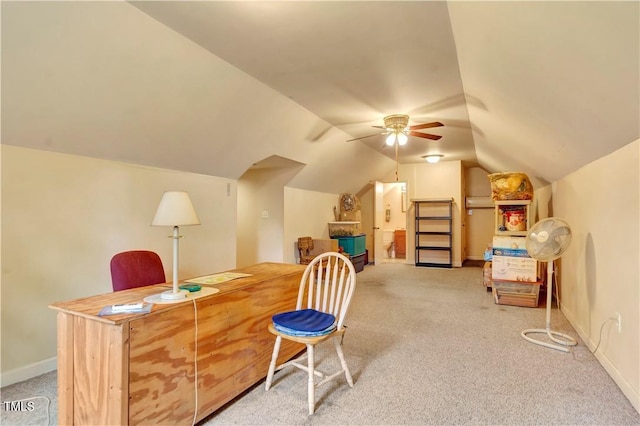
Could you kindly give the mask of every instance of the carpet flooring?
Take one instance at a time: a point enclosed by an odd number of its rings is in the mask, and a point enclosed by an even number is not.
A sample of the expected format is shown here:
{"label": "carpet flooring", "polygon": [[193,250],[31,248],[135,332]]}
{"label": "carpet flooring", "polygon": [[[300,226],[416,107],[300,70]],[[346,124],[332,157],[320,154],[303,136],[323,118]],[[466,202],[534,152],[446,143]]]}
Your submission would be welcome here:
{"label": "carpet flooring", "polygon": [[[366,267],[357,277],[356,291],[346,323],[348,327],[343,347],[355,384],[351,389],[342,377],[316,389],[316,414],[308,417],[306,399],[307,375],[293,367],[276,373],[272,388],[265,393],[263,381],[200,423],[204,425],[500,425],[640,425],[640,416],[575,332],[559,310],[552,310],[552,328],[576,338],[579,342],[568,354],[527,342],[519,335],[523,329],[545,327],[545,309],[495,305],[491,294],[482,287],[482,268],[468,267],[450,269],[420,268],[403,264],[392,263]],[[45,399],[34,401],[36,409],[30,418],[17,418],[15,413],[2,409],[0,419],[3,425],[34,424],[56,424],[55,372],[1,389],[3,401],[38,396],[51,398],[49,421],[45,415]],[[338,366],[333,347],[330,343],[317,349],[316,355],[320,365],[330,371]]]}

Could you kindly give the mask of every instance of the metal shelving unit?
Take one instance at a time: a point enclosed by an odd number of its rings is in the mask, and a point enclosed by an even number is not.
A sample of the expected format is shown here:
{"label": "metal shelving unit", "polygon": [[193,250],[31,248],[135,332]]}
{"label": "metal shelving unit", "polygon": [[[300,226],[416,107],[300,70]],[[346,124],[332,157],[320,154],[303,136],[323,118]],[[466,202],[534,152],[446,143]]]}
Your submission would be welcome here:
{"label": "metal shelving unit", "polygon": [[452,210],[453,199],[412,199],[415,206],[415,266],[452,268]]}

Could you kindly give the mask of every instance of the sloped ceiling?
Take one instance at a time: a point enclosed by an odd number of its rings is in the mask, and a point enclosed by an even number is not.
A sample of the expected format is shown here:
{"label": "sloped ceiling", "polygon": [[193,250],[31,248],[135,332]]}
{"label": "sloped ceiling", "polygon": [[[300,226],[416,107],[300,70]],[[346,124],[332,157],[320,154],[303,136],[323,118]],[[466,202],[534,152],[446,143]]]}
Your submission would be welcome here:
{"label": "sloped ceiling", "polygon": [[238,179],[253,164],[274,155],[308,165],[291,181],[292,186],[328,192],[358,191],[369,180],[382,178],[395,168],[394,150],[383,148],[383,136],[376,135],[352,143],[345,140],[375,134],[385,114],[408,113],[413,124],[438,120],[446,125],[431,132],[444,136],[438,142],[414,138],[398,151],[401,163],[418,162],[427,153],[441,153],[468,166],[478,165],[489,171],[525,171],[537,185],[551,182],[640,137],[640,4],[636,2],[249,2],[166,1],[120,2],[2,2],[2,142]]}
{"label": "sloped ceiling", "polygon": [[461,74],[466,92],[474,95],[480,102],[466,104],[474,131],[474,142],[479,163],[489,171],[520,170],[542,182],[552,182],[596,159],[638,139],[640,134],[640,3],[636,2],[450,2],[449,7]]}

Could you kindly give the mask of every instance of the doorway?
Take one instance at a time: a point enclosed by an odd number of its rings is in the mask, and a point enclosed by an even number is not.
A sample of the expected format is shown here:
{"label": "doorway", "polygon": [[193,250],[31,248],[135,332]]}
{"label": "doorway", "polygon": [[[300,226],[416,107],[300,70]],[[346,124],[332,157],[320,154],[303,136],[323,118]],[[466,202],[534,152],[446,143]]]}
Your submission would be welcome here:
{"label": "doorway", "polygon": [[375,238],[374,255],[375,264],[396,262],[397,263],[405,263],[407,250],[406,241],[407,219],[407,186],[406,182],[394,182],[390,183],[376,182],[375,187],[375,195],[374,220],[376,232]]}

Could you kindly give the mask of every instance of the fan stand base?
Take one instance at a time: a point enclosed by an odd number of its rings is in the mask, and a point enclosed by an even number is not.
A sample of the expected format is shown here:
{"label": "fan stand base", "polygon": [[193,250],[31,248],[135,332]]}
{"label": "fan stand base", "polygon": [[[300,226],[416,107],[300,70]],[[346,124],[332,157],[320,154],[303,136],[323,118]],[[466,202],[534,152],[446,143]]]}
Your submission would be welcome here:
{"label": "fan stand base", "polygon": [[[521,336],[526,340],[532,343],[565,352],[569,352],[569,349],[565,346],[573,346],[577,345],[576,340],[569,336],[565,334],[559,332],[553,331],[546,329],[528,329],[521,332]],[[545,333],[553,341],[559,344],[559,345],[541,341],[528,336],[529,333]],[[554,336],[560,337],[565,340],[554,338]]]}
{"label": "fan stand base", "polygon": [[[546,329],[528,329],[521,332],[521,336],[526,340],[532,343],[554,349],[565,352],[569,352],[569,349],[565,346],[573,346],[577,345],[577,341],[568,335],[550,330],[551,318],[552,293],[553,283],[553,276],[554,262],[552,260],[547,262],[547,282],[548,286],[547,290],[546,309]],[[554,342],[559,345],[541,341],[528,336],[531,333],[544,333]],[[555,338],[554,336],[560,336],[563,340]]]}

